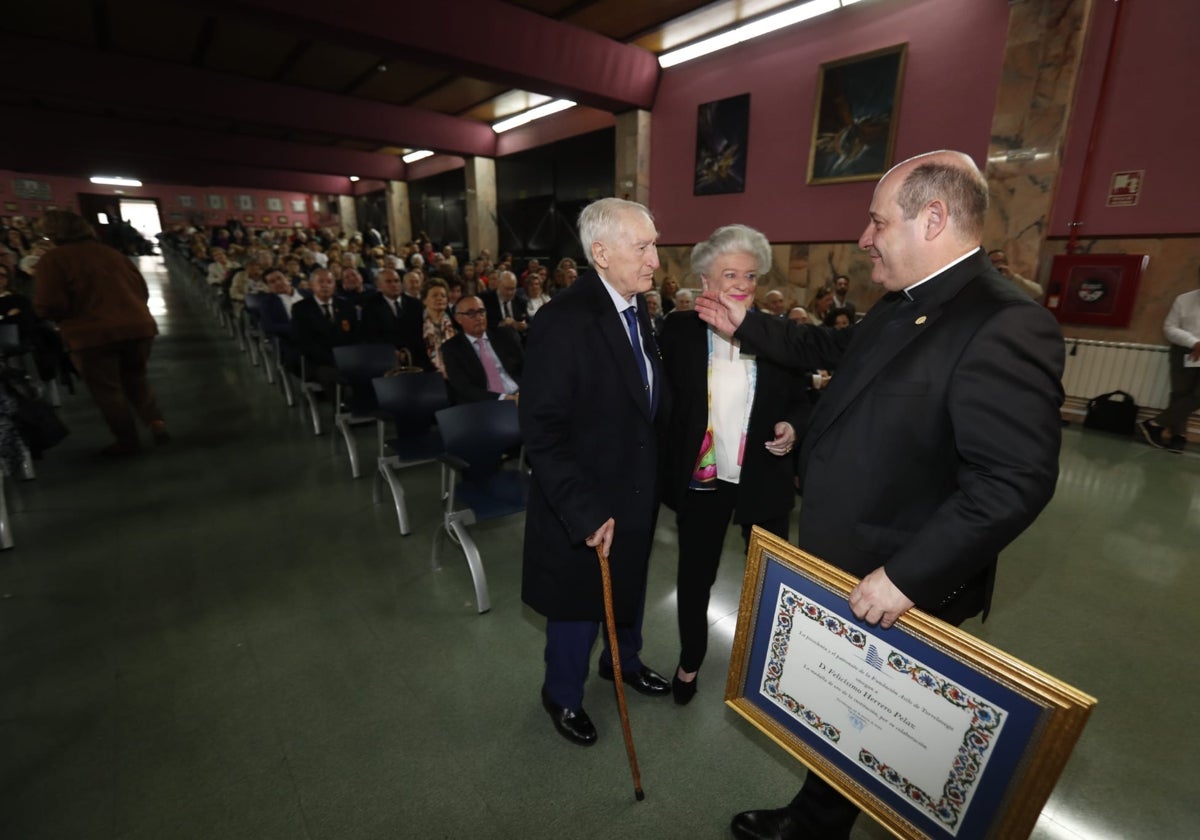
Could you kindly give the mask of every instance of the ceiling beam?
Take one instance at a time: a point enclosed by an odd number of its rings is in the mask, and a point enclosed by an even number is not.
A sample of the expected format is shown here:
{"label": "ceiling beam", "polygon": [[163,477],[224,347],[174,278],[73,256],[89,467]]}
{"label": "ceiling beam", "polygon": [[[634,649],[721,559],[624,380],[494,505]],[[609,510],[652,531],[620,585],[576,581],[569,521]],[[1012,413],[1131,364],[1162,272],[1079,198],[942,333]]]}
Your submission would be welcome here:
{"label": "ceiling beam", "polygon": [[652,107],[661,70],[654,54],[640,47],[623,44],[594,32],[495,0],[457,0],[404,4],[402,15],[393,0],[359,0],[350,14],[345,7],[322,0],[179,0],[190,6],[214,13],[231,13],[260,20],[275,28],[319,40],[426,64],[460,75],[468,75],[614,112]]}
{"label": "ceiling beam", "polygon": [[[462,156],[495,156],[496,137],[487,124],[411,107],[390,105],[188,66],[90,50],[59,42],[0,35],[0,89],[7,89],[7,97],[20,96],[63,99],[120,108],[164,109],[254,125],[276,126],[285,130],[329,134],[333,125],[340,136],[388,145],[427,149]],[[38,73],[29,75],[28,67],[39,67]]]}
{"label": "ceiling beam", "polygon": [[82,114],[57,112],[38,108],[0,105],[0,124],[26,126],[21,132],[11,132],[5,146],[25,157],[47,148],[74,152],[72,159],[86,161],[89,153],[95,152],[98,163],[86,165],[87,174],[96,174],[96,167],[113,152],[132,155],[133,159],[164,160],[183,164],[217,164],[285,170],[343,177],[355,176],[388,180],[404,180],[406,166],[400,158],[392,155],[229,134],[173,125],[163,125]]}

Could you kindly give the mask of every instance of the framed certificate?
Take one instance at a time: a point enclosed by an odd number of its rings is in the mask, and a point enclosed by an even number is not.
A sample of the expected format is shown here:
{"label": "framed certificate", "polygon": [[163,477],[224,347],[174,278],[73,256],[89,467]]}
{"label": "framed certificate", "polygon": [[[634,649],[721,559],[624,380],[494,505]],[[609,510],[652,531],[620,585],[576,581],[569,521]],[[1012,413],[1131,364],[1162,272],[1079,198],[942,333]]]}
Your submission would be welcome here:
{"label": "framed certificate", "polygon": [[725,702],[899,838],[951,840],[1011,840],[1028,837],[1095,705],[1096,699],[919,610],[911,610],[887,631],[856,620],[846,600],[858,580],[756,527],[751,538]]}

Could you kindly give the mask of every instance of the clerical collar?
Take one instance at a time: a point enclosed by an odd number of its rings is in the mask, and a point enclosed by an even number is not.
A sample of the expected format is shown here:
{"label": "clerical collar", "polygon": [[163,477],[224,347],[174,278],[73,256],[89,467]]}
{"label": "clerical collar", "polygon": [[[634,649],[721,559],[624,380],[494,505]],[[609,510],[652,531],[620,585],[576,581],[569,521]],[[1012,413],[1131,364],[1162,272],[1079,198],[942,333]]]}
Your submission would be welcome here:
{"label": "clerical collar", "polygon": [[901,291],[901,294],[909,300],[917,300],[925,293],[914,291],[925,283],[982,250],[980,245],[974,249],[953,260],[922,279]]}

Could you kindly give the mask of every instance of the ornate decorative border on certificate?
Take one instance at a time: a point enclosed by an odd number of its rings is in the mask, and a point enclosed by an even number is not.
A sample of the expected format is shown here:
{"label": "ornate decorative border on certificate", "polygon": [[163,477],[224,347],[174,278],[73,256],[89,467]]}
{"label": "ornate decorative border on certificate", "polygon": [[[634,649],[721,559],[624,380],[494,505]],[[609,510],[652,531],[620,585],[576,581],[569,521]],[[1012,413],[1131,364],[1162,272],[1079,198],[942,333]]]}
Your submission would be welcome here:
{"label": "ornate decorative border on certificate", "polygon": [[888,631],[860,623],[851,613],[846,599],[857,580],[765,532],[755,529],[751,542],[726,696],[729,705],[899,837],[974,840],[1028,837],[1096,700],[944,623],[913,609]]}

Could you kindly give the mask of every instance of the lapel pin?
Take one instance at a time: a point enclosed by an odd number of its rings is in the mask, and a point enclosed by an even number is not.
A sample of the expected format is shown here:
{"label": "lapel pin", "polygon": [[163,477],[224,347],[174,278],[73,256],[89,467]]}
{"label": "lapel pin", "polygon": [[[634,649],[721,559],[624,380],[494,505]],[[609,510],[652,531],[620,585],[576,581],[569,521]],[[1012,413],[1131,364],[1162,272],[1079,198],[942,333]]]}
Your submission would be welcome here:
{"label": "lapel pin", "polygon": [[914,320],[916,325],[920,325],[926,322],[927,317],[923,315]]}

